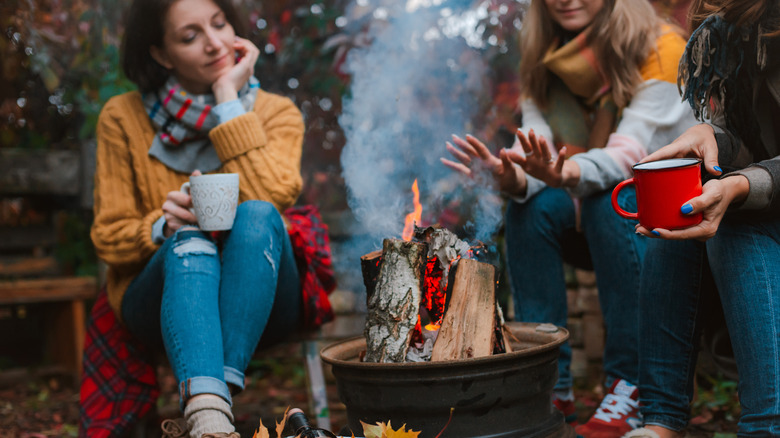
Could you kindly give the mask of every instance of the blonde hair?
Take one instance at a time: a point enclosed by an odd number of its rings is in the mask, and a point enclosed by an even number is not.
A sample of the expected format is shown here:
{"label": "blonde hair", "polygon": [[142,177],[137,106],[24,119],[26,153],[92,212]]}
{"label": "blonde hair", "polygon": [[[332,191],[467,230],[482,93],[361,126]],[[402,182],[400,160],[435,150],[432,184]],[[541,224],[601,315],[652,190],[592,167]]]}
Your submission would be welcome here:
{"label": "blonde hair", "polygon": [[[613,98],[617,106],[625,106],[631,99],[642,80],[640,72],[640,68],[649,54],[654,49],[660,23],[652,6],[645,0],[604,0],[604,7],[594,18],[586,42],[592,48],[600,66],[609,81]],[[520,39],[521,57],[519,69],[519,77],[523,96],[530,97],[540,107],[546,107],[546,94],[551,74],[542,62],[547,51],[555,39],[564,33],[563,29],[553,20],[543,0],[533,0],[523,22]]]}
{"label": "blonde hair", "polygon": [[[776,2],[772,0],[693,0],[690,6],[688,14],[688,23],[691,32],[697,28],[708,16],[716,14],[721,14],[725,20],[738,26],[749,25],[759,22]],[[768,24],[769,28],[763,29],[763,36],[768,36],[772,37],[780,35],[780,22],[775,21]]]}

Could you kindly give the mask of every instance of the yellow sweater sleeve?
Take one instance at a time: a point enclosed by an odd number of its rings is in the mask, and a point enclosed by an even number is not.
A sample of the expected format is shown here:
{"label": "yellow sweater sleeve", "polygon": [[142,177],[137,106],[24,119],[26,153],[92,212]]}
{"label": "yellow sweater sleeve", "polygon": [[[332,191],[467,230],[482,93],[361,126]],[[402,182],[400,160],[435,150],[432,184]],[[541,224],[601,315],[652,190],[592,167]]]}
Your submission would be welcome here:
{"label": "yellow sweater sleeve", "polygon": [[90,233],[99,257],[116,269],[135,271],[159,248],[151,239],[152,223],[162,216],[161,208],[142,214],[141,201],[133,168],[129,140],[132,133],[127,131],[123,125],[122,117],[124,110],[117,99],[113,99],[104,108],[99,117],[97,128],[97,163],[95,176],[94,205],[95,218]]}
{"label": "yellow sweater sleeve", "polygon": [[260,90],[258,94],[255,110],[230,120],[212,129],[209,135],[223,165],[221,171],[239,173],[241,177],[240,186],[240,200],[259,199],[271,202],[280,212],[294,204],[301,190],[302,182],[300,171],[304,126],[301,113],[289,99],[264,92]]}

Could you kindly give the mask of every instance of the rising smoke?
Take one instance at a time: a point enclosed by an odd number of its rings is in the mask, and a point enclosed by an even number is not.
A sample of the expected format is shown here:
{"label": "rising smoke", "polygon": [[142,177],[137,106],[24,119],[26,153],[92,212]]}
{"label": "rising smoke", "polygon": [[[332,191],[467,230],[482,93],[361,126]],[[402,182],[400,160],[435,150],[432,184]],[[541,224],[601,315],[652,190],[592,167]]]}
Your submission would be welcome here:
{"label": "rising smoke", "polygon": [[[442,165],[439,158],[449,156],[444,146],[454,133],[460,136],[475,130],[472,121],[482,101],[490,96],[487,81],[489,70],[480,53],[484,25],[480,23],[488,14],[486,6],[466,0],[408,0],[407,4],[373,8],[366,31],[369,43],[365,47],[352,49],[345,68],[351,76],[351,90],[345,99],[339,121],[347,139],[341,157],[349,205],[361,229],[349,244],[333,249],[343,286],[352,279],[360,284],[359,256],[381,247],[383,238],[400,236],[405,215],[413,210],[411,188],[414,179],[418,179],[424,212],[423,225],[446,221],[444,217],[456,217],[461,225],[457,231],[462,239],[492,243],[502,220],[502,204],[493,190],[464,178]],[[367,7],[368,0],[360,0],[353,8]]]}

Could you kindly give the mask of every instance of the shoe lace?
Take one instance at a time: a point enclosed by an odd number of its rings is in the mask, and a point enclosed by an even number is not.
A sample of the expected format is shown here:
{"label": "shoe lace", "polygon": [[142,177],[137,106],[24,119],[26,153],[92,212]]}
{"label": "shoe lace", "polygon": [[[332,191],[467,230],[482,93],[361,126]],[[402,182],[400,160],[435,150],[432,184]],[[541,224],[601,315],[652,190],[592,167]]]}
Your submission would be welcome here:
{"label": "shoe lace", "polygon": [[604,399],[594,415],[593,417],[609,423],[613,419],[618,420],[627,415],[632,411],[638,408],[639,404],[638,401],[626,396],[614,394],[608,394]]}
{"label": "shoe lace", "polygon": [[176,419],[168,419],[164,420],[161,424],[162,434],[163,438],[182,438],[188,436],[188,430],[186,422],[183,418],[178,418]]}

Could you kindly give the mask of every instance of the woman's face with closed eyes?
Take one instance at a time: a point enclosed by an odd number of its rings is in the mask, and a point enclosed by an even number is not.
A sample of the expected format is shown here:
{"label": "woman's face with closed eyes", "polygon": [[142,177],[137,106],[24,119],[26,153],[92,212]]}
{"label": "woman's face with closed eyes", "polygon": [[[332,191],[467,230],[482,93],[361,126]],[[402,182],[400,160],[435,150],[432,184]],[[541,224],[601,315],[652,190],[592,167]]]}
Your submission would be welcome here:
{"label": "woman's face with closed eyes", "polygon": [[164,20],[164,34],[162,47],[151,47],[151,56],[175,76],[185,90],[195,94],[210,94],[212,83],[235,65],[235,55],[234,44],[236,35],[232,26],[227,20],[223,11],[211,0],[179,0],[171,5]]}

